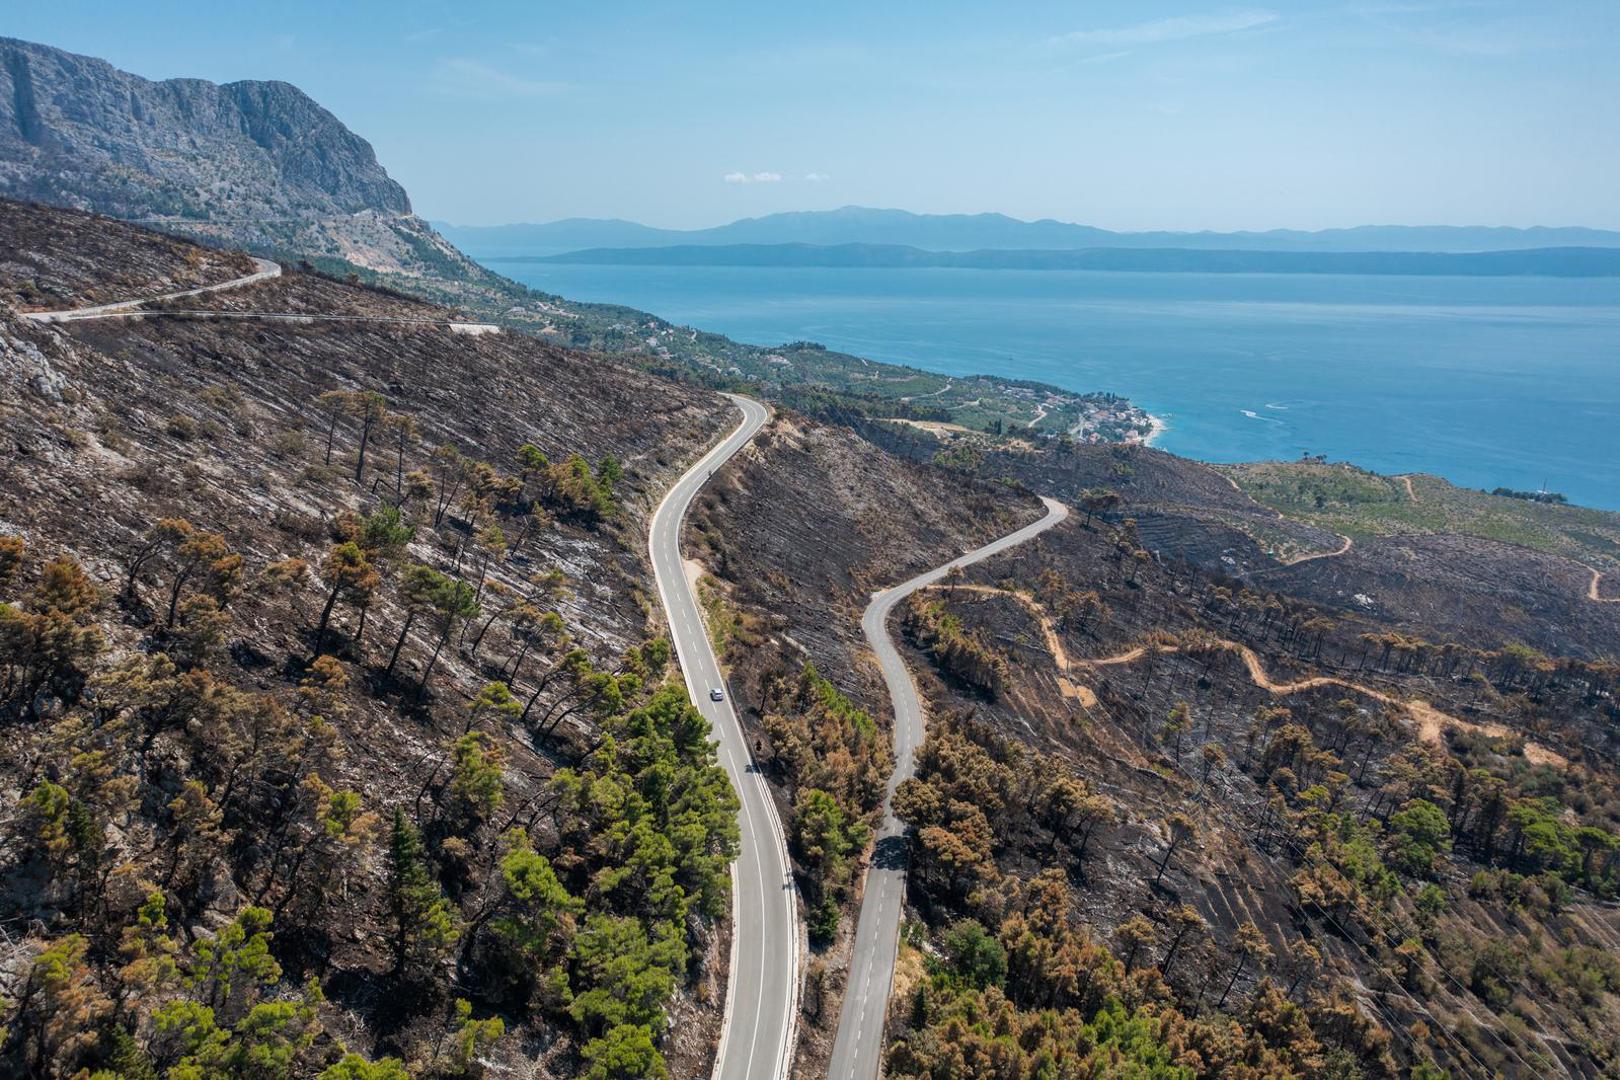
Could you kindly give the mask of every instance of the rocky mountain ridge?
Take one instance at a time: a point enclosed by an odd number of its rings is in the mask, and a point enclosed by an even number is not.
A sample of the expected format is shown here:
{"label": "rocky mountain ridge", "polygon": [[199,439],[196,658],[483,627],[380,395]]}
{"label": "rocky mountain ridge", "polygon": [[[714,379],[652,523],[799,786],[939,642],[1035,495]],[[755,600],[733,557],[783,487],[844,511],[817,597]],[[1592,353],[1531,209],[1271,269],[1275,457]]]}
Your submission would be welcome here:
{"label": "rocky mountain ridge", "polygon": [[477,269],[414,214],[406,192],[380,165],[370,144],[296,87],[281,81],[239,81],[221,85],[199,79],[146,80],[98,59],[16,39],[0,38],[0,195],[94,211],[233,246],[336,258],[372,269],[416,275],[433,272],[467,275]]}

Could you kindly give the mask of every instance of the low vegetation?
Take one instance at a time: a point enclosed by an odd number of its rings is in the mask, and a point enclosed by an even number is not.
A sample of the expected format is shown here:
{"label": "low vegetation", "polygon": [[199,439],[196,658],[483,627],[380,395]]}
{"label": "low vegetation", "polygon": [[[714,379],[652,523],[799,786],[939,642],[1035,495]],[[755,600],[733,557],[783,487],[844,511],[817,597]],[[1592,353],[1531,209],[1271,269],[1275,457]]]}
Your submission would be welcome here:
{"label": "low vegetation", "polygon": [[1386,477],[1345,464],[1309,461],[1252,463],[1224,467],[1237,484],[1263,505],[1341,533],[1362,537],[1412,529],[1512,543],[1601,566],[1620,566],[1620,514],[1566,505],[1562,498],[1535,492],[1514,492],[1504,488],[1488,493],[1458,487],[1432,476]]}
{"label": "low vegetation", "polygon": [[1557,660],[1519,645],[1490,651],[1367,629],[1289,598],[1177,567],[1116,568],[1119,527],[1075,523],[1069,538],[1010,553],[931,593],[932,621],[982,644],[1008,673],[1009,692],[991,697],[967,683],[921,638],[913,660],[932,691],[929,739],[895,805],[912,829],[915,961],[923,971],[894,1005],[890,1070],[905,1076],[1037,1076],[1120,1067],[1140,1076],[1605,1074],[1615,1068],[1620,1004],[1609,907],[1620,888],[1620,807],[1613,798],[1616,670],[1610,661]]}
{"label": "low vegetation", "polygon": [[792,808],[791,849],[802,874],[810,935],[816,944],[826,944],[836,935],[857,867],[856,859],[864,849],[893,764],[890,748],[873,720],[807,663],[795,680],[784,676],[768,688],[763,726],[770,746],[767,762],[790,794]]}

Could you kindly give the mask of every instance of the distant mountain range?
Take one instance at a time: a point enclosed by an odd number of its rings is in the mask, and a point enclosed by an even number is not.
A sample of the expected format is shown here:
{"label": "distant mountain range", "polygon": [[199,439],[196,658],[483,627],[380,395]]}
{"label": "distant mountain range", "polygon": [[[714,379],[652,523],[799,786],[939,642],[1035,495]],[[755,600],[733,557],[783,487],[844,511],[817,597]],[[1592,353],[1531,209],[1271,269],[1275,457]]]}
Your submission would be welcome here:
{"label": "distant mountain range", "polygon": [[611,265],[890,268],[929,267],[991,269],[1233,273],[1298,273],[1376,275],[1620,277],[1620,248],[1572,247],[1466,253],[1416,252],[1338,252],[1099,248],[1076,250],[981,250],[968,252],[928,251],[908,246],[857,244],[833,245],[775,244],[590,249],[549,256],[491,258],[492,262],[564,263]]}
{"label": "distant mountain range", "polygon": [[1276,230],[1261,232],[1120,232],[1048,219],[1027,222],[997,213],[937,215],[850,206],[838,210],[780,213],[698,230],[659,229],[624,220],[573,218],[542,224],[467,227],[434,223],[447,238],[475,257],[494,258],[516,255],[546,255],[591,248],[804,244],[826,246],[857,244],[902,246],[926,251],[971,252],[990,250],[1079,250],[1104,248],[1329,252],[1477,252],[1569,247],[1620,248],[1620,232],[1574,227],[1374,226],[1316,231]]}

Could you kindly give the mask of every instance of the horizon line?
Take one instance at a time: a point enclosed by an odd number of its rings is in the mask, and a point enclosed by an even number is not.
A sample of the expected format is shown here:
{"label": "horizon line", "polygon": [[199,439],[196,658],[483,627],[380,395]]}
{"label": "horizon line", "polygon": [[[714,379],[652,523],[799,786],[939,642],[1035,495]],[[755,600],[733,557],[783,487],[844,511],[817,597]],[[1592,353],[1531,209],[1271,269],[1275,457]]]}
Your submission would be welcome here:
{"label": "horizon line", "polygon": [[794,215],[830,215],[852,210],[909,215],[916,218],[961,218],[998,217],[1022,225],[1054,224],[1120,235],[1165,234],[1199,236],[1265,235],[1287,233],[1308,235],[1378,229],[1427,229],[1490,230],[1520,232],[1577,230],[1620,235],[1620,228],[1582,224],[1508,224],[1424,222],[1420,223],[1372,222],[1350,225],[1310,227],[1285,225],[1241,228],[1111,227],[1051,216],[1023,218],[1001,211],[915,211],[897,207],[882,207],[851,203],[832,208],[787,210],[738,217],[708,225],[686,226],[656,225],[630,217],[575,214],[544,220],[525,220],[484,223],[453,222],[437,216],[422,215],[432,226],[458,229],[537,228],[569,223],[621,224],[665,232],[696,233],[747,222]]}

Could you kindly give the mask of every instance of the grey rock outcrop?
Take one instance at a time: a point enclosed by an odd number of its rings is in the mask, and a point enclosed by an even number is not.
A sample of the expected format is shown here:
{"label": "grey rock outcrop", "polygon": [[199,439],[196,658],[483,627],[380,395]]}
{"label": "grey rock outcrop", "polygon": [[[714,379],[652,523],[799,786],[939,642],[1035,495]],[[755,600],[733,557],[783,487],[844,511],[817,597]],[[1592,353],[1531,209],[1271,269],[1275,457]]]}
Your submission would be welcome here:
{"label": "grey rock outcrop", "polygon": [[101,60],[10,38],[0,38],[0,195],[98,212],[232,245],[287,254],[334,257],[379,271],[458,278],[478,271],[413,212],[405,189],[387,175],[370,145],[297,87],[278,81],[243,81],[221,85],[198,79],[146,80]]}

